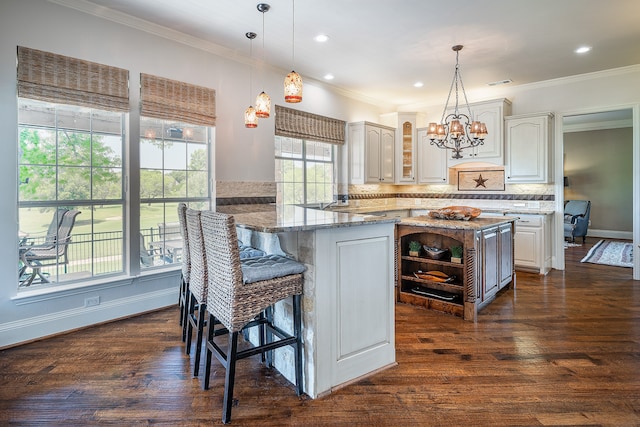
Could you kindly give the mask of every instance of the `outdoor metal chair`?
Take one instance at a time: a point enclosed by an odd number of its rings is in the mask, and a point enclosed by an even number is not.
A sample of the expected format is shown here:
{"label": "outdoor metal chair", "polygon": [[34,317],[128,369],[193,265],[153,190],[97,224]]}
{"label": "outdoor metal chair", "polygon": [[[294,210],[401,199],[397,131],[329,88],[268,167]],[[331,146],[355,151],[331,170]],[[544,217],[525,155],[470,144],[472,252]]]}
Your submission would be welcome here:
{"label": "outdoor metal chair", "polygon": [[39,278],[41,283],[49,283],[50,281],[42,271],[42,267],[61,265],[65,265],[65,273],[68,262],[68,247],[71,242],[71,233],[75,223],[76,218],[81,212],[77,210],[69,210],[63,215],[52,242],[50,245],[35,245],[24,251],[21,256],[25,271],[29,267],[32,271],[30,275],[20,282],[20,286],[30,286],[37,277]]}
{"label": "outdoor metal chair", "polygon": [[63,216],[69,210],[65,208],[57,208],[49,225],[43,242],[38,244],[34,243],[38,240],[42,239],[42,236],[37,236],[29,235],[22,238],[19,243],[19,255],[20,261],[19,272],[18,276],[21,282],[27,267],[22,261],[22,254],[28,250],[36,247],[41,248],[49,248],[54,247],[57,235],[57,231],[62,221]]}

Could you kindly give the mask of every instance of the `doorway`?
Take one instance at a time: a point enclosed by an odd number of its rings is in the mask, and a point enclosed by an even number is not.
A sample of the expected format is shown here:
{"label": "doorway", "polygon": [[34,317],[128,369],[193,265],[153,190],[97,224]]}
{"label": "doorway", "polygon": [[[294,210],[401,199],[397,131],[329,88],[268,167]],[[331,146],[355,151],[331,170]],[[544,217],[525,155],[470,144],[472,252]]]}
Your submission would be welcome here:
{"label": "doorway", "polygon": [[[558,116],[556,123],[557,154],[559,159],[556,163],[557,176],[565,179],[556,179],[556,194],[558,217],[556,247],[556,267],[564,269],[564,239],[562,215],[565,200],[576,199],[592,201],[591,220],[589,227],[589,237],[633,240],[635,248],[638,248],[640,227],[637,217],[640,210],[639,186],[637,177],[640,161],[637,154],[640,146],[638,139],[638,106],[616,109],[567,113]],[[634,259],[633,277],[636,281],[640,279],[639,256]]]}

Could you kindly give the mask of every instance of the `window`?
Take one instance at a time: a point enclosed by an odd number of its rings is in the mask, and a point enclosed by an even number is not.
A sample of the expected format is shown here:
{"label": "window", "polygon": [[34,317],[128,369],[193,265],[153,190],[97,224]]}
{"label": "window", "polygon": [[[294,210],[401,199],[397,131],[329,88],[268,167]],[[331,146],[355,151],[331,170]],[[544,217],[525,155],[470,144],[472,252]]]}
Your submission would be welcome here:
{"label": "window", "polygon": [[345,122],[305,112],[276,105],[275,136],[275,164],[277,191],[277,202],[285,204],[292,204],[315,205],[332,201],[334,196],[337,192],[336,185],[336,146],[345,143]]}
{"label": "window", "polygon": [[215,90],[141,73],[140,166],[140,265],[142,269],[175,263],[181,260],[182,242],[177,211],[177,203],[184,202],[192,209],[210,209],[210,177],[209,159],[215,115]]}
{"label": "window", "polygon": [[335,183],[334,176],[334,146],[331,144],[286,137],[275,136],[275,162],[277,193],[277,203],[311,205],[333,201]]}
{"label": "window", "polygon": [[[141,102],[140,135],[126,135],[129,106],[129,74],[126,70],[18,46],[19,174],[17,186],[19,206],[18,266],[19,288],[126,274],[126,265],[134,275],[142,268],[168,266],[177,267],[182,246],[177,214],[177,203],[186,201],[192,208],[210,209],[210,150],[215,122],[215,90],[141,74]],[[140,260],[132,259],[125,243],[132,242],[135,246],[140,240]],[[125,153],[139,151],[140,167],[125,168],[130,162]],[[132,219],[139,215],[141,227],[129,230],[126,219],[128,215]],[[126,176],[128,180],[131,197],[126,197]]]}
{"label": "window", "polygon": [[18,274],[20,287],[122,273],[124,264],[123,254],[125,201],[123,187],[123,161],[124,123],[129,106],[128,71],[117,68],[18,46],[18,114],[19,174],[18,178],[19,246]]}
{"label": "window", "polygon": [[182,243],[177,213],[177,206],[180,201],[195,209],[210,209],[209,182],[209,160],[210,128],[204,126],[192,125],[145,117],[141,117],[140,156],[140,198],[141,268],[157,266],[179,261]]}
{"label": "window", "polygon": [[[19,98],[19,222],[21,253],[32,247],[45,244],[50,226],[60,208],[80,211],[73,226],[71,239],[67,246],[51,253],[50,257],[33,257],[31,252],[27,253],[27,263],[44,264],[37,282],[33,282],[31,267],[23,269],[19,284],[26,285],[41,282],[55,282],[123,272],[123,262],[124,201],[123,194],[123,113],[59,104]],[[68,242],[56,242],[61,246]]]}

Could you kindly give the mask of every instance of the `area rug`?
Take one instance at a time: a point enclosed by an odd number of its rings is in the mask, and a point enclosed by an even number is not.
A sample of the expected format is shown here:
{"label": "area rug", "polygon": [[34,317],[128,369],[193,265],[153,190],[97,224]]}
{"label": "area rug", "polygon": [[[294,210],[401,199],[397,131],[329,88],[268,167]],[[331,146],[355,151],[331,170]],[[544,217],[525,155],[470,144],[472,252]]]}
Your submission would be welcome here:
{"label": "area rug", "polygon": [[600,240],[597,244],[592,247],[587,254],[581,261],[590,263],[624,267],[633,267],[632,247],[632,243],[604,240]]}

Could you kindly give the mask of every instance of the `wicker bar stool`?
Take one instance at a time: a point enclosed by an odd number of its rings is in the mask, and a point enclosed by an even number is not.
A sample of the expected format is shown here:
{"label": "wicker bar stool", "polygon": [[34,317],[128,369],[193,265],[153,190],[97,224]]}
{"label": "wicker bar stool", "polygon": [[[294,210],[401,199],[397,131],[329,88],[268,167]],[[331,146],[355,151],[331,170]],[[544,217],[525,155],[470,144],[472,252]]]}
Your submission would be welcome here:
{"label": "wicker bar stool", "polygon": [[182,269],[180,281],[179,298],[178,302],[180,313],[179,323],[182,328],[182,341],[185,342],[186,340],[188,317],[189,312],[188,308],[189,294],[189,285],[191,266],[188,233],[186,215],[187,207],[185,203],[179,203],[177,208],[181,234],[183,241],[183,246],[181,256]]}
{"label": "wicker bar stool", "polygon": [[192,209],[186,209],[186,220],[191,264],[189,282],[189,293],[187,313],[186,347],[185,350],[186,354],[190,354],[193,331],[194,327],[196,330],[196,339],[194,369],[194,376],[198,376],[199,372],[200,358],[202,350],[202,342],[204,333],[207,291],[208,281],[208,273],[202,232],[201,217],[201,211]]}
{"label": "wicker bar stool", "polygon": [[[216,212],[204,211],[201,218],[209,277],[207,304],[209,329],[207,334],[204,388],[208,390],[212,355],[226,368],[222,421],[227,424],[231,419],[236,362],[241,359],[259,354],[264,355],[277,348],[289,345],[295,349],[295,380],[296,392],[299,396],[303,390],[302,379],[301,296],[303,289],[303,279],[304,265],[293,260],[279,255],[269,255],[257,258],[240,259],[234,216]],[[264,316],[263,312],[277,302],[289,297],[293,297],[293,334],[289,334],[270,322],[271,316]],[[267,332],[266,341],[261,330],[260,345],[239,351],[238,346],[238,336],[241,331],[253,326],[264,327]],[[222,335],[228,335],[228,345],[226,353],[216,342],[215,338]],[[273,341],[273,335],[277,336],[279,340]]]}

